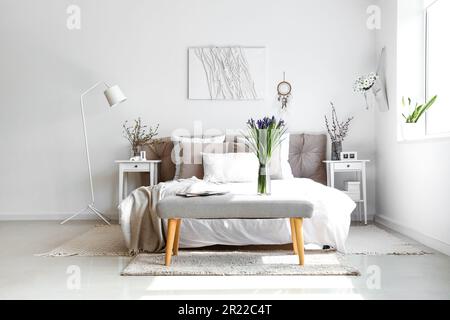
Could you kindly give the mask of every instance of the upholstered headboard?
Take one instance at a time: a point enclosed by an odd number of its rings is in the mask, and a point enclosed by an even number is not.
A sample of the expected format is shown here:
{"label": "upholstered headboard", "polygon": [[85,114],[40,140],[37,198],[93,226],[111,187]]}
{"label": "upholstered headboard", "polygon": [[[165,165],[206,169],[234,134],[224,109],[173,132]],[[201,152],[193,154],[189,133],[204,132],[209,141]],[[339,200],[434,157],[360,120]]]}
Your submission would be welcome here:
{"label": "upholstered headboard", "polygon": [[150,145],[147,145],[145,149],[147,153],[147,159],[152,160],[161,160],[158,181],[163,182],[173,180],[175,173],[175,164],[172,160],[172,156],[171,156],[174,145],[170,137],[165,137],[156,140],[155,142]]}
{"label": "upholstered headboard", "polygon": [[[326,169],[323,162],[326,158],[326,153],[327,137],[323,134],[297,134],[291,133],[290,136],[289,162],[291,166],[294,177],[303,178],[309,178],[319,183],[326,184]],[[148,159],[159,159],[162,161],[159,173],[159,181],[171,181],[175,175],[175,165],[172,160],[171,154],[174,146],[169,137],[159,139],[151,146],[146,146],[147,156]],[[227,136],[226,141],[233,141],[234,137]]]}
{"label": "upholstered headboard", "polygon": [[323,134],[292,134],[291,132],[290,137],[289,160],[294,177],[311,179],[315,181],[326,185],[327,181],[326,170],[325,164],[323,162],[326,158],[327,137]]}

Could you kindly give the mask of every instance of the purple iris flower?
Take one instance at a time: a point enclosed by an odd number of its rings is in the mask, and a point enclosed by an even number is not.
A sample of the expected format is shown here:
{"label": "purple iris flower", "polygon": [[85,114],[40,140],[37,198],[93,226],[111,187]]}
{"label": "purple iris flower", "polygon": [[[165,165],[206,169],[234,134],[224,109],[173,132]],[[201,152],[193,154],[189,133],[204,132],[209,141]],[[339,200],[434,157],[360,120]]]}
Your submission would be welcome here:
{"label": "purple iris flower", "polygon": [[274,116],[270,117],[265,117],[256,121],[252,118],[247,121],[248,128],[249,127],[253,129],[266,129],[273,128],[280,129],[284,127],[285,127],[285,121],[281,119],[278,122]]}

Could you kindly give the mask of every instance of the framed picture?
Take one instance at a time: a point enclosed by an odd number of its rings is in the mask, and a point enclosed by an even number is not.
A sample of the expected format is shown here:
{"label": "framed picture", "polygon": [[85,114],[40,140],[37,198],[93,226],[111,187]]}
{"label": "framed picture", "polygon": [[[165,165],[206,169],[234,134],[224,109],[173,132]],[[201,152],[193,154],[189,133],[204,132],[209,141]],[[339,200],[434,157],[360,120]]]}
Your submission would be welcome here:
{"label": "framed picture", "polygon": [[357,160],[357,152],[341,152],[340,156],[340,160],[342,161],[351,160]]}
{"label": "framed picture", "polygon": [[265,93],[265,48],[261,47],[197,47],[188,49],[188,63],[189,67],[188,86],[188,98],[192,100],[263,100]]}

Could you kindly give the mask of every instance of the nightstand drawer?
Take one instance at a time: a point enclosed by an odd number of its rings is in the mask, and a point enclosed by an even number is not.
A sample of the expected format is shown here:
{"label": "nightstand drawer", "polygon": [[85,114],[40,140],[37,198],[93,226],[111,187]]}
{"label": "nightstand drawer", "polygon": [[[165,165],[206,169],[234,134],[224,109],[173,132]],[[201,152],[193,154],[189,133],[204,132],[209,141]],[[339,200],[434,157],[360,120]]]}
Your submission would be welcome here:
{"label": "nightstand drawer", "polygon": [[149,164],[147,163],[127,163],[125,164],[121,164],[122,169],[125,171],[149,171]]}
{"label": "nightstand drawer", "polygon": [[344,162],[342,163],[334,163],[334,169],[337,171],[344,171],[348,170],[351,171],[358,170],[362,170],[362,163],[358,162]]}

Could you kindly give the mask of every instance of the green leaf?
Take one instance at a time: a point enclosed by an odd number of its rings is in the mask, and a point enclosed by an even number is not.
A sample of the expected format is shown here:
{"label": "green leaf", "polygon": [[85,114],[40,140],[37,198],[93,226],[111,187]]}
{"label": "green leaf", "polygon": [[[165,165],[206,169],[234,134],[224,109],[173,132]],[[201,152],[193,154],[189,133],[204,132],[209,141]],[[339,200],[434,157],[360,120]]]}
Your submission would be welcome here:
{"label": "green leaf", "polygon": [[423,106],[419,112],[417,118],[418,121],[422,115],[434,104],[437,98],[437,95],[436,95],[431,99],[424,105]]}
{"label": "green leaf", "polygon": [[417,122],[417,119],[418,115],[420,112],[422,106],[418,106],[420,107],[415,108],[413,113],[411,115],[412,120],[415,122]]}

